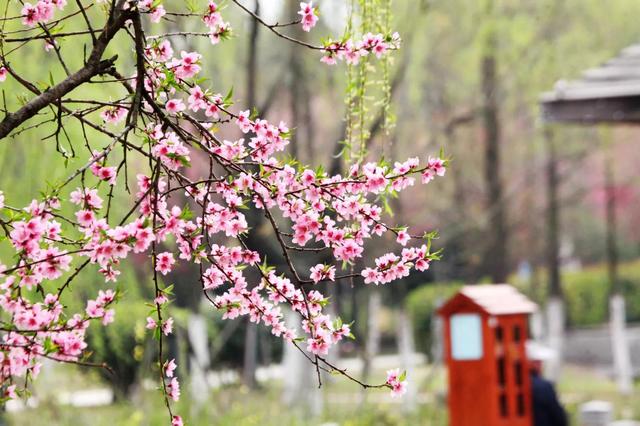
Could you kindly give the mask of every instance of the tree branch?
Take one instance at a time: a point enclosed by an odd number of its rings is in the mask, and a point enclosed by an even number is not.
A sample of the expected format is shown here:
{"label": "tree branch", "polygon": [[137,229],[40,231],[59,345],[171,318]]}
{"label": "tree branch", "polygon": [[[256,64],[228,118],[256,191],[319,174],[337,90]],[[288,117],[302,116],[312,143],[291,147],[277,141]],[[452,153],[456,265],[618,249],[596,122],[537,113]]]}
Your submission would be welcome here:
{"label": "tree branch", "polygon": [[120,1],[118,6],[114,6],[117,10],[112,11],[108,20],[95,45],[85,66],[52,88],[44,92],[13,113],[8,113],[0,124],[0,139],[5,138],[17,127],[34,116],[42,109],[55,102],[79,86],[89,81],[92,77],[106,72],[113,67],[117,56],[105,60],[101,59],[106,47],[115,35],[124,25],[126,20],[130,18],[131,13],[119,9],[123,1]]}

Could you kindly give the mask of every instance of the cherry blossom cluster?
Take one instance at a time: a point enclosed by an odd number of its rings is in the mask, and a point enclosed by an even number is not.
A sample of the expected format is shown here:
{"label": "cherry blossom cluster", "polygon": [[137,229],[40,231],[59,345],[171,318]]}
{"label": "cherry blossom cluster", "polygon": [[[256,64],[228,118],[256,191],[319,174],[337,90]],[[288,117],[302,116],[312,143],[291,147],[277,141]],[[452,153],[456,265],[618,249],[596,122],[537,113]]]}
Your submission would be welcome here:
{"label": "cherry blossom cluster", "polygon": [[[166,11],[162,5],[156,0],[138,0],[134,2],[137,3],[138,10],[145,13],[149,14],[151,22],[158,23],[166,13]],[[134,5],[133,1],[128,4],[130,5]]]}
{"label": "cherry blossom cluster", "polygon": [[[50,293],[51,282],[57,280],[70,270],[73,253],[82,254],[83,250],[70,251],[63,247],[62,225],[55,218],[61,203],[55,198],[50,198],[43,202],[34,201],[24,209],[13,213],[14,220],[1,222],[10,230],[8,237],[18,259],[14,267],[9,267],[0,264],[0,306],[3,312],[3,331],[0,346],[0,375],[3,385],[11,387],[8,397],[16,397],[15,379],[20,378],[34,379],[39,374],[42,358],[64,361],[76,361],[81,358],[87,345],[85,341],[85,331],[93,319],[107,326],[114,318],[114,310],[110,308],[119,295],[112,290],[99,290],[96,298],[87,301],[84,312],[72,314],[66,311],[59,298],[64,285],[56,292]],[[84,198],[88,204],[99,205],[102,201],[90,190]],[[0,192],[0,210],[6,210],[3,197]],[[40,293],[41,301],[34,301]],[[73,197],[81,197],[78,193]]]}
{"label": "cherry blossom cluster", "polygon": [[113,107],[104,108],[101,112],[101,116],[105,122],[113,123],[117,123],[121,121],[126,115],[128,110],[125,108],[118,106],[111,106]]}
{"label": "cherry blossom cluster", "polygon": [[221,41],[229,37],[231,33],[231,27],[228,22],[224,21],[220,12],[217,3],[211,0],[208,4],[208,7],[202,19],[205,24],[209,29],[210,32],[209,37],[213,45],[217,44]]}
{"label": "cherry blossom cluster", "polygon": [[56,9],[63,10],[67,3],[67,0],[40,0],[34,6],[30,3],[24,3],[21,13],[23,25],[33,26],[50,21],[53,17]]}
{"label": "cherry blossom cluster", "polygon": [[[423,271],[428,270],[431,258],[426,244],[419,247],[403,248],[400,256],[393,253],[388,253],[375,259],[375,268],[365,268],[361,274],[364,279],[365,284],[373,283],[377,285],[391,282],[408,276],[412,267],[419,271]],[[404,245],[405,238],[409,238],[405,231],[398,232],[398,239],[399,244]]]}
{"label": "cherry blossom cluster", "polygon": [[382,34],[375,34],[369,33],[365,34],[361,40],[355,41],[351,39],[347,39],[342,41],[327,41],[324,45],[324,55],[321,59],[322,62],[331,65],[335,65],[338,60],[344,60],[349,64],[353,65],[358,64],[361,58],[370,54],[374,54],[378,59],[392,50],[400,49],[401,39],[398,33],[394,32],[393,34],[386,36]]}
{"label": "cherry blossom cluster", "polygon": [[[229,320],[245,317],[308,353],[316,367],[348,376],[326,358],[333,345],[352,336],[351,326],[326,311],[329,300],[317,284],[337,285],[343,279],[362,279],[365,284],[386,284],[406,277],[412,270],[426,271],[439,252],[430,250],[433,234],[413,235],[409,228],[386,224],[383,200],[419,183],[426,184],[446,173],[447,161],[443,157],[410,158],[403,162],[364,161],[348,166],[345,173],[333,174],[285,159],[291,133],[285,122],[266,120],[247,106],[235,107],[231,91],[225,97],[214,87],[205,87],[201,73],[205,66],[201,52],[183,50],[176,54],[167,36],[143,36],[133,22],[141,13],[157,24],[167,15],[181,19],[194,13],[168,13],[158,0],[103,2],[115,17],[118,7],[125,14],[121,26],[136,37],[136,74],[106,71],[130,95],[122,100],[91,105],[99,124],[88,122],[89,112],[71,115],[99,133],[97,140],[87,140],[88,162],[63,183],[22,209],[7,206],[0,191],[0,229],[16,260],[12,266],[0,266],[0,323],[0,380],[8,399],[24,394],[30,379],[37,376],[43,358],[78,362],[86,352],[85,332],[90,323],[106,326],[114,320],[114,306],[121,294],[109,289],[99,289],[80,312],[70,312],[59,299],[84,268],[98,270],[106,283],[117,282],[125,260],[147,258],[154,293],[145,326],[160,343],[177,327],[171,314],[172,274],[186,264],[197,264],[202,295]],[[323,53],[322,62],[334,65],[339,59],[355,65],[366,55],[381,57],[400,47],[400,35],[367,34],[358,40],[329,41],[322,46],[305,45]],[[264,217],[281,249],[287,267],[273,265],[249,244],[250,229],[245,212],[250,208]],[[160,349],[157,368],[172,426],[183,425],[182,417],[173,414],[171,401],[179,401],[180,389],[175,360],[164,359]],[[41,0],[34,6],[25,2],[20,18],[29,28],[52,20],[54,8],[65,8],[66,0]],[[231,29],[214,1],[209,1],[206,10],[200,15],[213,45],[229,36]],[[113,190],[121,185],[132,190],[128,212],[116,219],[110,209]],[[355,268],[356,263],[368,263],[367,242],[388,237],[394,249],[376,258],[371,265]],[[406,376],[393,369],[379,386],[391,389],[394,396],[406,392]],[[300,3],[300,23],[305,32],[317,25],[318,10],[310,3]],[[296,264],[293,251],[321,258],[310,269]],[[127,156],[120,164],[111,152],[119,142]],[[284,321],[288,310],[300,321],[294,326]],[[3,57],[0,81],[12,70]],[[122,136],[112,133],[127,118]],[[278,25],[270,26],[253,16],[278,35]]]}

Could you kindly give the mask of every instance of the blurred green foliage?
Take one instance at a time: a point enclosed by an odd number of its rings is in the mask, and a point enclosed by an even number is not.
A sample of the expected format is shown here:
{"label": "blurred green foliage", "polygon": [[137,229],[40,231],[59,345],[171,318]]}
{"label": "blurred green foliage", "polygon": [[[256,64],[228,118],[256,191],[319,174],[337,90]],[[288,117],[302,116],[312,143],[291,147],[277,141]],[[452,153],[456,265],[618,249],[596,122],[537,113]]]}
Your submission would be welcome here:
{"label": "blurred green foliage", "polygon": [[111,384],[117,398],[122,398],[128,396],[131,387],[143,372],[140,368],[144,361],[149,364],[156,348],[151,342],[149,334],[145,328],[145,319],[150,308],[135,300],[124,300],[116,305],[116,313],[114,322],[107,327],[90,327],[88,335],[88,343],[92,352],[91,361],[98,363],[105,363],[112,369],[113,373],[105,369],[99,370],[104,378]]}
{"label": "blurred green foliage", "polygon": [[[607,321],[608,309],[609,286],[606,265],[589,266],[581,271],[567,272],[562,275],[562,285],[567,305],[568,322],[570,326],[583,326],[596,325]],[[640,261],[621,264],[619,272],[626,304],[627,322],[640,321]]]}
{"label": "blurred green foliage", "polygon": [[406,299],[406,307],[413,325],[416,346],[417,350],[430,355],[430,349],[433,343],[433,319],[435,310],[458,290],[462,284],[458,282],[450,283],[429,283],[410,292]]}

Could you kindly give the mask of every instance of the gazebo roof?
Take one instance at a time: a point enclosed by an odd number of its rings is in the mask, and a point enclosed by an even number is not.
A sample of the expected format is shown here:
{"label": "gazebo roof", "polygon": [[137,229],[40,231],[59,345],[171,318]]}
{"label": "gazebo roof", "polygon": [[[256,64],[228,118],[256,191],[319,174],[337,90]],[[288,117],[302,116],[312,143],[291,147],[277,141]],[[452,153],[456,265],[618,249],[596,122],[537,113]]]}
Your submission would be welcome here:
{"label": "gazebo roof", "polygon": [[553,90],[542,94],[540,100],[543,119],[548,122],[572,122],[585,124],[606,123],[640,123],[640,44],[636,44],[622,50],[618,56],[607,61],[599,67],[588,69],[582,73],[582,78],[572,81],[559,80],[554,86]]}

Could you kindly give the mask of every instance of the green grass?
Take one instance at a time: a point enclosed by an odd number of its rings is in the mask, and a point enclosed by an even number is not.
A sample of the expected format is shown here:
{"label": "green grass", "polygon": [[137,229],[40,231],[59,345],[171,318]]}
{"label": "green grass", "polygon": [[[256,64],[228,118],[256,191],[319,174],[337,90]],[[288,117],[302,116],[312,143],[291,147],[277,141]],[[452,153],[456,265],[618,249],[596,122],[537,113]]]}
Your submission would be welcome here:
{"label": "green grass", "polygon": [[[415,413],[407,415],[403,413],[401,401],[391,399],[386,391],[368,391],[364,393],[354,384],[339,378],[330,381],[324,385],[325,405],[322,415],[315,417],[305,414],[303,408],[289,409],[281,403],[281,383],[275,382],[257,391],[249,391],[241,386],[230,386],[211,392],[209,400],[199,409],[189,406],[188,384],[183,384],[183,397],[175,407],[177,412],[189,419],[188,425],[257,426],[316,426],[324,424],[336,424],[342,426],[416,426],[423,425],[446,426],[447,416],[443,394],[445,387],[445,372],[441,368],[433,371],[427,366],[418,369],[410,379],[419,384],[419,408]],[[72,368],[64,366],[45,376],[37,384],[37,395],[42,398],[40,406],[35,410],[6,414],[8,425],[51,426],[83,425],[102,426],[147,426],[168,424],[167,417],[159,392],[151,390],[138,392],[132,401],[121,401],[107,407],[87,408],[74,408],[53,403],[55,394],[77,386],[86,388],[103,386],[95,374],[79,374]],[[640,418],[640,386],[636,386],[635,392],[630,396],[624,397],[619,395],[612,379],[592,370],[568,365],[564,370],[558,389],[565,406],[574,418],[578,406],[582,403],[594,399],[603,399],[614,403],[616,418]],[[383,372],[375,371],[375,378],[382,377]],[[361,401],[364,394],[366,402]]]}

